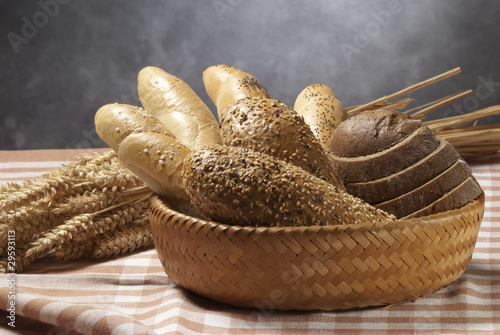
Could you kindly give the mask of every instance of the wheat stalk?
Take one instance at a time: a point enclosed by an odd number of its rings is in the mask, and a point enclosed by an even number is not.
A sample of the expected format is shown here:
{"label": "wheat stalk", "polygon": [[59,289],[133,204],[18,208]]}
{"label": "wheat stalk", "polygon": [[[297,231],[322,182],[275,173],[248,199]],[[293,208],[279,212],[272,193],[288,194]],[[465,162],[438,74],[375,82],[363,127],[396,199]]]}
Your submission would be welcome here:
{"label": "wheat stalk", "polygon": [[[462,157],[470,159],[497,153],[500,149],[500,124],[490,125],[485,127],[477,125],[478,120],[488,116],[500,114],[500,105],[485,108],[466,114],[423,122],[423,126],[425,126],[432,130],[439,137],[448,140],[457,150]],[[349,115],[365,111],[380,109],[403,109],[407,107],[411,99],[404,99],[399,101],[391,102],[391,100],[398,98],[404,95],[435,83],[446,78],[448,78],[461,72],[460,68],[456,68],[408,87],[396,92],[382,97],[365,104],[354,106],[347,108]],[[465,97],[473,93],[473,90],[466,90],[457,92],[431,102],[428,102],[416,107],[401,112],[407,114],[413,118],[423,120],[429,112],[433,111]]]}
{"label": "wheat stalk", "polygon": [[[97,153],[80,157],[59,169],[51,170],[38,179],[25,181],[22,185],[10,183],[0,188],[0,272],[8,272],[6,248],[8,231],[14,231],[16,239],[16,272],[23,271],[32,262],[42,256],[54,251],[61,258],[73,259],[92,256],[95,252],[89,248],[96,246],[95,241],[110,241],[103,238],[95,238],[100,235],[113,236],[108,233],[120,228],[121,238],[129,236],[131,245],[139,245],[136,235],[123,235],[123,226],[133,223],[135,231],[140,227],[147,236],[147,230],[145,226],[136,226],[133,222],[140,220],[144,221],[144,210],[147,206],[147,202],[152,192],[142,181],[122,165],[113,151]],[[61,257],[61,252],[67,253]]]}

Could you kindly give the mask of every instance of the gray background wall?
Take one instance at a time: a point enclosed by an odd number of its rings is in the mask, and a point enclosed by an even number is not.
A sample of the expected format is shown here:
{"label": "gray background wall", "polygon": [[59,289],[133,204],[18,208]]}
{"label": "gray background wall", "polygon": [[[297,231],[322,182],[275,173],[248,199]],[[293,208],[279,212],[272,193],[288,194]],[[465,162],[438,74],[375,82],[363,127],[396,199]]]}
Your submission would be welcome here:
{"label": "gray background wall", "polygon": [[[466,88],[477,90],[470,98],[433,113],[432,117],[449,116],[500,103],[500,2],[495,0],[413,1],[408,0],[336,1],[195,0],[172,1],[146,0],[137,1],[99,0],[46,0],[34,1],[2,0],[0,6],[0,149],[78,148],[106,146],[94,132],[93,116],[100,106],[110,102],[139,104],[136,89],[136,75],[142,67],[152,65],[160,67],[186,81],[214,111],[213,105],[204,91],[201,75],[204,69],[215,64],[230,64],[254,75],[266,86],[273,97],[293,106],[297,94],[307,85],[317,82],[329,85],[347,106],[367,102],[458,66],[462,68],[463,73],[411,95],[421,104]],[[486,122],[500,122],[494,118]]]}

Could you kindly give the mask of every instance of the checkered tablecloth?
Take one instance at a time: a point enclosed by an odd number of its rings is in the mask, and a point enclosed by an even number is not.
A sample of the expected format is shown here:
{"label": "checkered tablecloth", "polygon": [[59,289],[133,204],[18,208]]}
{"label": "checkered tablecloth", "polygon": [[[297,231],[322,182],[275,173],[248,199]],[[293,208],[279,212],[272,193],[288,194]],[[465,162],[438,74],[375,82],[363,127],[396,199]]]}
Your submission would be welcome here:
{"label": "checkered tablecloth", "polygon": [[[236,308],[212,301],[183,290],[166,276],[154,249],[140,250],[128,255],[104,261],[84,260],[60,263],[42,259],[34,263],[23,273],[11,275],[0,274],[0,334],[94,334],[98,335],[147,334],[398,334],[500,334],[500,158],[491,158],[472,164],[473,172],[486,193],[486,208],[474,255],[465,273],[454,283],[442,290],[418,300],[387,307],[345,311],[284,312],[273,310],[253,310]],[[0,183],[36,178],[45,171],[57,168],[77,155],[90,152],[89,150],[37,150],[33,151],[0,151]],[[15,328],[9,325],[8,296],[12,277],[15,281]]]}

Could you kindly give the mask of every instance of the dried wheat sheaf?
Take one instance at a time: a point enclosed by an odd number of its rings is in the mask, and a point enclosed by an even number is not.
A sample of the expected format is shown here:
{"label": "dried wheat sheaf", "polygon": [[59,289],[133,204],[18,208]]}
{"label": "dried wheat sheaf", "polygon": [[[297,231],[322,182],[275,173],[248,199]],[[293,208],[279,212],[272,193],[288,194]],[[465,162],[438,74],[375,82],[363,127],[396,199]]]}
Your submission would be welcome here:
{"label": "dried wheat sheaf", "polygon": [[[25,181],[22,185],[11,183],[0,187],[0,272],[21,272],[35,260],[41,257],[52,257],[58,260],[72,260],[84,257],[104,258],[127,253],[141,247],[151,247],[153,243],[148,221],[148,200],[152,192],[144,183],[121,164],[114,151],[81,156],[65,166],[42,175],[39,179]],[[15,263],[9,258],[9,245],[15,245]],[[15,243],[9,243],[11,236],[15,236]]]}

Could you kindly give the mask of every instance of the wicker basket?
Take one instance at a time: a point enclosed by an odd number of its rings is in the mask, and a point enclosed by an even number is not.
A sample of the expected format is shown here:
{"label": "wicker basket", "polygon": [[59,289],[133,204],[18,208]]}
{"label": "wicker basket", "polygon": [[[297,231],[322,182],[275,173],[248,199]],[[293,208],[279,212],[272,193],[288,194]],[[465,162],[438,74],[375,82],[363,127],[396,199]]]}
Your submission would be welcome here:
{"label": "wicker basket", "polygon": [[408,219],[384,223],[368,223],[360,225],[292,227],[250,227],[230,226],[202,220],[182,214],[169,208],[160,198],[154,196],[150,204],[150,220],[156,248],[166,274],[179,285],[200,295],[237,306],[271,310],[327,310],[357,308],[368,306],[393,304],[434,292],[453,282],[464,272],[473,252],[484,210],[484,192],[478,199],[459,209],[414,219]]}

